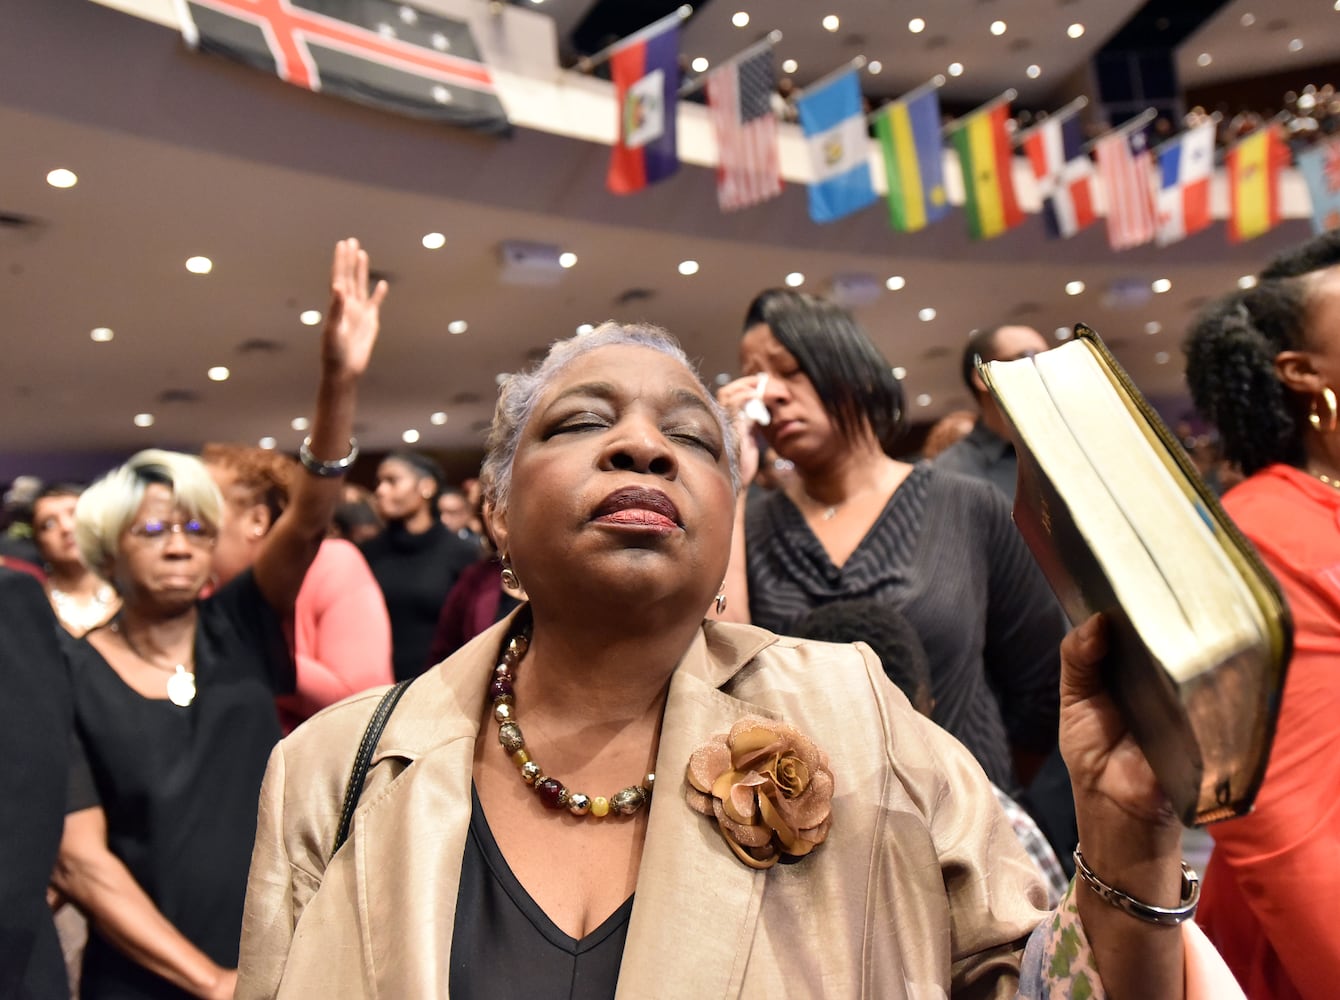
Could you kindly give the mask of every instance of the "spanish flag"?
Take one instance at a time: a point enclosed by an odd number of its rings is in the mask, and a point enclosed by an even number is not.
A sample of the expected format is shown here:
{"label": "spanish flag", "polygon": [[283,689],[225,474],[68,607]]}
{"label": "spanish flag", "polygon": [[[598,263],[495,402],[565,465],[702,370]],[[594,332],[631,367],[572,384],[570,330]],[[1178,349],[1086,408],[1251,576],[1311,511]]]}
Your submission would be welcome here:
{"label": "spanish flag", "polygon": [[1012,180],[1012,146],[1006,126],[1009,118],[1009,103],[1002,99],[967,116],[953,134],[952,141],[957,151],[962,170],[970,235],[977,239],[987,239],[997,236],[1022,222],[1023,214],[1018,205]]}
{"label": "spanish flag", "polygon": [[903,98],[884,109],[876,120],[876,132],[882,145],[891,227],[900,232],[915,232],[945,216],[949,209],[942,173],[942,150],[939,102],[935,87],[928,87],[924,92]]}
{"label": "spanish flag", "polygon": [[1279,199],[1279,170],[1288,161],[1288,153],[1275,126],[1267,125],[1241,140],[1229,150],[1226,159],[1229,177],[1230,200],[1228,226],[1229,241],[1235,243],[1261,236],[1280,222]]}

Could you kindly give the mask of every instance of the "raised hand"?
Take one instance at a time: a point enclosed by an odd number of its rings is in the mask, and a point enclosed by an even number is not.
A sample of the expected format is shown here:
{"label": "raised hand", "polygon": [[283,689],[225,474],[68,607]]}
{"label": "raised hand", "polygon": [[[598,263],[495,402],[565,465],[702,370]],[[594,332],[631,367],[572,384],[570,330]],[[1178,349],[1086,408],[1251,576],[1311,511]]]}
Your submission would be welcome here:
{"label": "raised hand", "polygon": [[717,390],[717,399],[731,419],[739,443],[741,484],[746,487],[753,481],[759,466],[759,449],[753,433],[754,423],[744,411],[749,400],[756,397],[759,375],[738,378]]}
{"label": "raised hand", "polygon": [[369,256],[354,237],[337,242],[335,248],[331,272],[331,299],[323,332],[322,363],[327,375],[359,377],[364,373],[379,332],[380,307],[388,292],[388,285],[384,280],[378,282],[376,288],[369,291]]}

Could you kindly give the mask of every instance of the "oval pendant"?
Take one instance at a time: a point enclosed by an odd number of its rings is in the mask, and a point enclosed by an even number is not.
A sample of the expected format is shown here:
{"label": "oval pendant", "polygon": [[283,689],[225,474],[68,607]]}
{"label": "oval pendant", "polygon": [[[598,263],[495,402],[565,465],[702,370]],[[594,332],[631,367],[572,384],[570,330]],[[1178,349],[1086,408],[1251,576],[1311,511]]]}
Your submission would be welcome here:
{"label": "oval pendant", "polygon": [[167,679],[167,692],[169,700],[175,705],[182,707],[190,706],[196,695],[196,688],[195,675],[179,664],[174,673]]}

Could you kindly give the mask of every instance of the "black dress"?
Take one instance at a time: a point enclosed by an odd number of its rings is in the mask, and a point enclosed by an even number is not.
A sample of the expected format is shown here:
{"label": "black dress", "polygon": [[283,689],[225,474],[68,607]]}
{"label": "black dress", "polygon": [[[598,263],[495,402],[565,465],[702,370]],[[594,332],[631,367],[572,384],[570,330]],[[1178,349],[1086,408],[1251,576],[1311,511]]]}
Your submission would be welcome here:
{"label": "black dress", "polygon": [[[108,821],[108,843],[169,922],[213,960],[225,968],[236,967],[247,878],[255,830],[259,792],[268,757],[281,735],[273,698],[294,688],[294,665],[277,615],[265,600],[248,571],[200,604],[195,650],[196,697],[188,707],[144,696],[129,687],[91,644],[81,640],[71,653],[76,732]],[[81,990],[83,998],[173,998],[189,996],[124,956],[93,929],[85,955]]]}
{"label": "black dress", "polygon": [[480,550],[476,544],[462,540],[435,520],[428,531],[418,534],[409,533],[400,523],[389,524],[385,532],[363,544],[361,549],[383,593],[391,623],[394,674],[397,681],[417,677],[430,666],[430,652],[440,614],[448,594],[462,571],[479,559]]}

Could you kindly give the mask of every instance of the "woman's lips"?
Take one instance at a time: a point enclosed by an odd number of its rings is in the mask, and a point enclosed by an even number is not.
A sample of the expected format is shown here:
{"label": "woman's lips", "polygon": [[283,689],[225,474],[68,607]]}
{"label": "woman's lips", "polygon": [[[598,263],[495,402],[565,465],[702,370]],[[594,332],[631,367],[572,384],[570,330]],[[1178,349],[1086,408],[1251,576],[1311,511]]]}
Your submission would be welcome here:
{"label": "woman's lips", "polygon": [[679,513],[676,507],[666,494],[659,490],[637,487],[626,487],[609,494],[596,508],[592,519],[601,523],[659,530],[670,530],[682,527]]}

